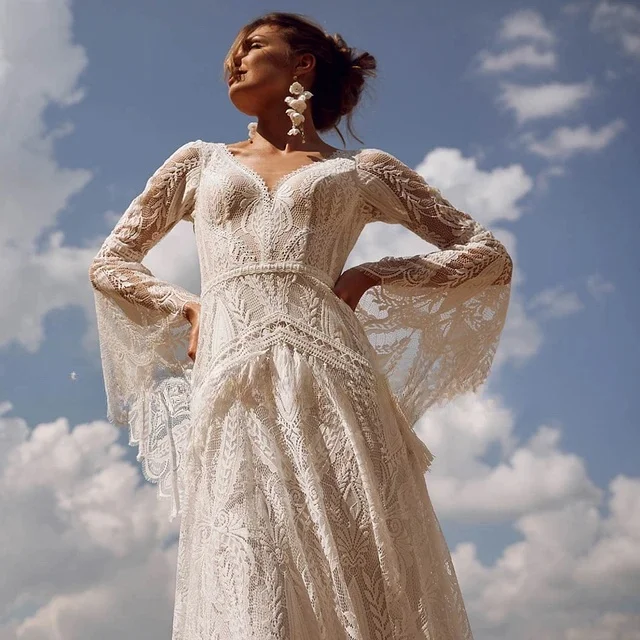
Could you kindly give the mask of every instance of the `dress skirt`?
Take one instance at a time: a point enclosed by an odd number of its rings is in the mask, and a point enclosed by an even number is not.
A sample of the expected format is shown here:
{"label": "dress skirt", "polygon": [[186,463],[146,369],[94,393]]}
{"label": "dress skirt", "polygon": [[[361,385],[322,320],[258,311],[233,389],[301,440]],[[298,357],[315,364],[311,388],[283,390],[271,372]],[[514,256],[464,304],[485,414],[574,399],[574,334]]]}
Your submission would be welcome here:
{"label": "dress skirt", "polygon": [[451,557],[429,497],[424,474],[431,455],[404,420],[384,380],[361,358],[333,359],[299,350],[287,341],[276,341],[253,357],[202,381],[192,395],[193,433],[187,456],[186,487],[180,529],[172,640],[469,640],[472,636]]}

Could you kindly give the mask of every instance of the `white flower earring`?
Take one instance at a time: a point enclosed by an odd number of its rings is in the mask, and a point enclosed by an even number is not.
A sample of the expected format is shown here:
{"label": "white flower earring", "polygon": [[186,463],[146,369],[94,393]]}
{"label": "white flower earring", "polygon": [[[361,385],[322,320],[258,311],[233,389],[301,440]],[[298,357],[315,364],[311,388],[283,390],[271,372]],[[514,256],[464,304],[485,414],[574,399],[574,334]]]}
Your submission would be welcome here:
{"label": "white flower earring", "polygon": [[249,139],[252,144],[253,142],[253,138],[255,137],[258,124],[257,122],[252,122],[248,124],[248,139]]}
{"label": "white flower earring", "polygon": [[305,141],[304,129],[299,127],[306,121],[303,113],[307,107],[307,100],[314,96],[310,91],[305,91],[303,86],[297,80],[297,76],[294,76],[293,81],[289,89],[292,96],[287,96],[284,100],[288,107],[286,114],[291,118],[292,126],[287,135],[293,136],[301,134],[303,144]]}

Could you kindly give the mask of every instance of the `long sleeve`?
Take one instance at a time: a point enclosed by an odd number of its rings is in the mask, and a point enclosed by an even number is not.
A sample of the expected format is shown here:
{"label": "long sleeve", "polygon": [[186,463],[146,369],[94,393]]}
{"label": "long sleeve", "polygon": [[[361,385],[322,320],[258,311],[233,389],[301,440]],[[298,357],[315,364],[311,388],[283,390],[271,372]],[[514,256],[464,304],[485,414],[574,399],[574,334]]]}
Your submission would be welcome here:
{"label": "long sleeve", "polygon": [[457,209],[419,174],[388,153],[377,149],[366,149],[359,155],[358,170],[362,199],[362,211],[367,222],[380,221],[391,224],[400,224],[439,249],[431,253],[404,257],[388,256],[378,261],[359,264],[355,268],[373,277],[380,283],[367,291],[355,311],[379,356],[380,364],[408,421],[413,425],[428,407],[434,404],[442,405],[461,393],[477,390],[490,371],[508,310],[513,263],[503,244],[487,229],[467,214]]}
{"label": "long sleeve", "polygon": [[130,204],[104,243],[90,266],[89,277],[94,290],[102,365],[107,399],[107,416],[114,424],[130,427],[130,444],[139,446],[138,458],[147,479],[158,484],[158,495],[172,498],[172,518],[179,510],[179,480],[188,433],[191,361],[186,354],[191,326],[184,315],[185,303],[199,300],[198,296],[178,286],[157,278],[141,263],[144,257],[181,219],[191,220],[195,205],[201,162],[201,140],[181,145],[149,178],[144,189]]}

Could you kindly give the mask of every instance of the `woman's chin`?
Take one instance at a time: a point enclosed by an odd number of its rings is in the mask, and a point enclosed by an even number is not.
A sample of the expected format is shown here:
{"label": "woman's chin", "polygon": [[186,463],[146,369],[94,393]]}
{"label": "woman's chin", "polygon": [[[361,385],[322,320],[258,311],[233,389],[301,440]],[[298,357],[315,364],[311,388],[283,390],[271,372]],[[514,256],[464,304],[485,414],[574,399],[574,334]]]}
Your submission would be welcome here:
{"label": "woman's chin", "polygon": [[255,92],[242,90],[232,85],[230,86],[228,95],[230,100],[237,110],[245,114],[251,116],[255,115],[256,100],[255,99]]}

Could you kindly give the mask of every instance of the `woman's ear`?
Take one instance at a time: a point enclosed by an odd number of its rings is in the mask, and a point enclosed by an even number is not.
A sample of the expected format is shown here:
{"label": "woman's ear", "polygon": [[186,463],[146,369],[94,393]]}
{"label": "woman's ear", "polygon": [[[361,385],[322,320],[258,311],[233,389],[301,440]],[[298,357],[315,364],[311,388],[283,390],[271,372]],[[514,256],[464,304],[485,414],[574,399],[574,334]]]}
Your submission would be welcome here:
{"label": "woman's ear", "polygon": [[316,60],[314,55],[310,53],[304,53],[300,54],[297,60],[295,68],[295,74],[299,76],[309,73],[315,69],[316,64]]}

